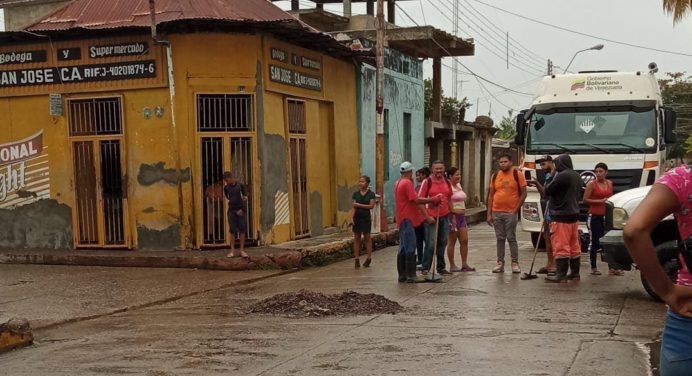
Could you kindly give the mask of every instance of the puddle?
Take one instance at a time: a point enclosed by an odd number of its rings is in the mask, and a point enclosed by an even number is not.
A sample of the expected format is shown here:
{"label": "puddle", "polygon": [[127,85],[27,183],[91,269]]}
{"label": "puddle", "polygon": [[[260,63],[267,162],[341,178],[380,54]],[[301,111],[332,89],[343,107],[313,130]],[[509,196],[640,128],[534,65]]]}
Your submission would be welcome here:
{"label": "puddle", "polygon": [[649,364],[651,372],[650,375],[655,376],[660,376],[659,369],[660,349],[661,345],[661,341],[659,340],[653,342],[647,343],[644,345],[649,355]]}

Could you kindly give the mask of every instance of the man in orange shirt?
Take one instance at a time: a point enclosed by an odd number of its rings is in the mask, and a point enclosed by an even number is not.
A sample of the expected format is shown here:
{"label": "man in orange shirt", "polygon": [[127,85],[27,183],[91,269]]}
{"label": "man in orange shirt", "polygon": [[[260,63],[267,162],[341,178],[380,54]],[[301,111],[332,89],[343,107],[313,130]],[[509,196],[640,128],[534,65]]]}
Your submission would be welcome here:
{"label": "man in orange shirt", "polygon": [[503,273],[505,262],[505,241],[509,242],[510,251],[512,262],[511,267],[512,273],[521,273],[518,261],[518,246],[516,238],[516,229],[520,210],[527,195],[526,187],[527,183],[523,175],[512,166],[512,159],[508,154],[503,154],[498,158],[500,171],[492,175],[489,187],[487,217],[488,224],[494,227],[497,240],[497,263],[492,273]]}

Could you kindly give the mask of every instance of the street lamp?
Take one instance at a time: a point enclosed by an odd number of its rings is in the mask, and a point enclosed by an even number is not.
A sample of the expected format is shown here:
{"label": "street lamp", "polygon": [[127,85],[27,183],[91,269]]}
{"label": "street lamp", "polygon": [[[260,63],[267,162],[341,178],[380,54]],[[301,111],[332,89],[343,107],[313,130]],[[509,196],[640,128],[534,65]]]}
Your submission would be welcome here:
{"label": "street lamp", "polygon": [[576,52],[565,69],[564,69],[563,73],[564,75],[567,71],[567,70],[572,63],[576,56],[580,53],[585,51],[594,50],[600,50],[604,48],[604,46],[603,44],[599,44],[592,47],[578,51]]}

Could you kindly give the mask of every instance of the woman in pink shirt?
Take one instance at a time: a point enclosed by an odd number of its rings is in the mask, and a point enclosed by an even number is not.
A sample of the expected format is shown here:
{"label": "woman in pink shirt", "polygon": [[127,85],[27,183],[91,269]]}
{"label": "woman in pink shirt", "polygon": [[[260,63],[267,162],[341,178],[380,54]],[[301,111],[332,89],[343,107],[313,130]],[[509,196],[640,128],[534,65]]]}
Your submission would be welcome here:
{"label": "woman in pink shirt", "polygon": [[644,277],[669,308],[663,332],[659,370],[661,376],[689,375],[692,367],[692,276],[687,265],[692,265],[692,253],[688,256],[686,251],[680,252],[679,261],[682,266],[675,285],[671,282],[658,261],[651,235],[660,221],[670,214],[674,214],[680,237],[683,241],[679,248],[684,249],[684,243],[692,244],[692,167],[682,166],[670,170],[653,185],[649,193],[632,215],[624,228],[624,239],[627,247]]}
{"label": "woman in pink shirt", "polygon": [[[467,197],[461,186],[461,171],[456,167],[450,167],[447,171],[446,175],[450,182],[452,193],[451,198],[450,229],[447,250],[447,254],[450,264],[450,272],[472,272],[476,270],[467,264],[468,256],[468,230],[465,215],[465,201]],[[459,242],[462,267],[456,266],[454,259],[454,252],[457,241]]]}

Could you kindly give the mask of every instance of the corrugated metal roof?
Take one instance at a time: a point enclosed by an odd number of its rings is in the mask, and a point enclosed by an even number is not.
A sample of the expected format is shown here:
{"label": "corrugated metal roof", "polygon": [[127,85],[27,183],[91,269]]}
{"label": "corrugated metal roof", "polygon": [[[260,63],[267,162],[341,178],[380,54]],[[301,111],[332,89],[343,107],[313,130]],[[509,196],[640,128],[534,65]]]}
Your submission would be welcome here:
{"label": "corrugated metal roof", "polygon": [[[93,30],[136,27],[150,27],[149,0],[74,0],[70,4],[26,29],[32,31],[55,31],[77,29],[84,29]],[[288,22],[296,22],[295,18],[266,0],[156,0],[156,15],[157,25],[173,21],[194,20],[212,20],[243,23]]]}

